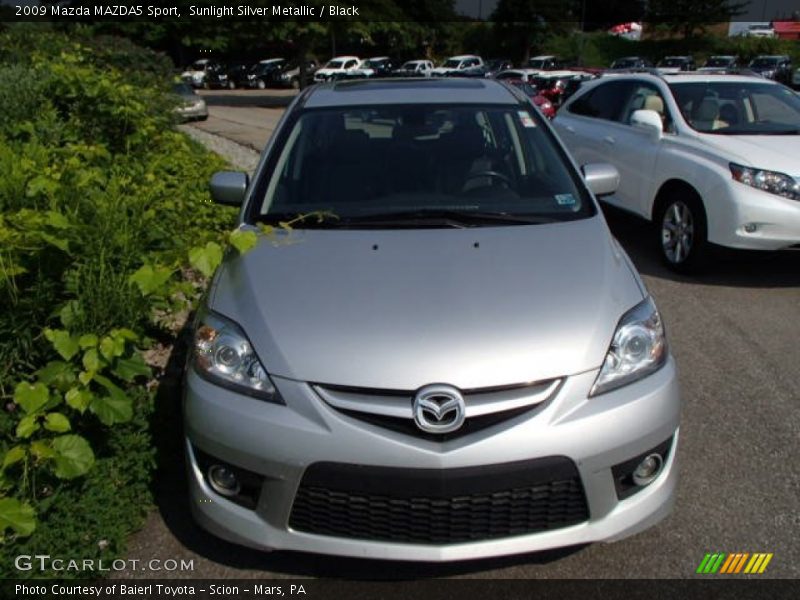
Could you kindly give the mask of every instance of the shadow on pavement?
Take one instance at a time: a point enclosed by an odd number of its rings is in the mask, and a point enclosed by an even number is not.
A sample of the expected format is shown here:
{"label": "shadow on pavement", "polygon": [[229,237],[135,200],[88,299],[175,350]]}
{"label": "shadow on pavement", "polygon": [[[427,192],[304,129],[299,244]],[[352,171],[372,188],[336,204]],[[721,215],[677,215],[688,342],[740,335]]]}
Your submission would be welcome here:
{"label": "shadow on pavement", "polygon": [[766,252],[733,250],[721,248],[715,248],[710,262],[702,272],[692,276],[683,275],[673,272],[662,263],[653,225],[637,217],[616,208],[603,205],[603,210],[612,232],[627,252],[641,274],[668,280],[693,284],[749,288],[790,287],[800,286],[800,251]]}
{"label": "shadow on pavement", "polygon": [[209,106],[253,107],[268,108],[283,108],[289,105],[294,98],[296,94],[282,90],[238,90],[233,92],[213,90],[200,92],[200,94]]}
{"label": "shadow on pavement", "polygon": [[189,511],[188,488],[184,464],[183,435],[181,408],[181,376],[187,354],[189,336],[188,325],[181,333],[173,351],[158,391],[152,428],[157,448],[157,471],[155,485],[156,503],[163,521],[172,534],[188,551],[219,564],[237,569],[264,571],[292,576],[380,580],[400,580],[424,577],[432,578],[466,574],[521,565],[549,563],[576,553],[587,546],[578,546],[551,551],[491,559],[486,559],[443,564],[383,561],[337,557],[293,552],[265,552],[231,544],[213,536],[195,524]]}

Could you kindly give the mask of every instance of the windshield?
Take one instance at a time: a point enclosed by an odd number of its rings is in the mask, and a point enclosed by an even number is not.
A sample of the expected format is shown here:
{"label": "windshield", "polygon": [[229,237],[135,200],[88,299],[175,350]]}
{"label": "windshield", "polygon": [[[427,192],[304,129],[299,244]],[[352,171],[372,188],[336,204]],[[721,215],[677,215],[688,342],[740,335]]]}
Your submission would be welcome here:
{"label": "windshield", "polygon": [[[415,226],[425,219],[433,220],[421,226],[451,226],[453,218],[465,226],[530,223],[572,220],[594,215],[594,206],[566,158],[545,130],[538,113],[517,107],[481,106],[404,105],[357,108],[307,110],[298,118],[287,135],[267,181],[261,183],[262,202],[257,210],[261,220],[278,222],[308,213],[325,213],[336,218],[303,220],[299,227],[355,227],[367,221],[370,227],[398,226],[397,221],[412,218]],[[392,224],[375,221],[386,217]]]}
{"label": "windshield", "polygon": [[458,68],[462,61],[453,59],[448,59],[442,66],[446,68]]}
{"label": "windshield", "polygon": [[712,57],[706,62],[705,67],[725,67],[731,64],[733,59],[729,57]]}
{"label": "windshield", "polygon": [[782,85],[746,81],[742,82],[685,82],[669,84],[684,118],[695,130],[707,133],[726,135],[800,135],[800,96]]}
{"label": "windshield", "polygon": [[192,87],[185,83],[175,83],[173,86],[173,92],[180,95],[193,95],[194,91]]}
{"label": "windshield", "polygon": [[403,64],[401,68],[405,70],[412,70],[416,69],[418,64],[415,60],[411,62],[407,62]]}
{"label": "windshield", "polygon": [[195,71],[204,71],[208,63],[205,61],[197,61],[193,63],[192,64],[188,70]]}
{"label": "windshield", "polygon": [[755,58],[750,64],[751,67],[759,68],[768,67],[774,67],[778,64],[779,60],[776,58]]}
{"label": "windshield", "polygon": [[529,67],[535,69],[543,69],[549,61],[549,59],[530,59],[528,62]]}
{"label": "windshield", "polygon": [[326,62],[325,68],[332,69],[339,69],[343,68],[344,62],[343,60],[332,60],[327,63]]}
{"label": "windshield", "polygon": [[532,97],[537,95],[536,89],[530,84],[526,82],[519,80],[511,80],[508,82],[521,90],[528,96]]}
{"label": "windshield", "polygon": [[659,66],[668,67],[680,67],[686,62],[685,59],[677,58],[664,58],[659,64]]}
{"label": "windshield", "polygon": [[613,62],[612,68],[626,68],[635,67],[638,62],[638,59],[621,59]]}

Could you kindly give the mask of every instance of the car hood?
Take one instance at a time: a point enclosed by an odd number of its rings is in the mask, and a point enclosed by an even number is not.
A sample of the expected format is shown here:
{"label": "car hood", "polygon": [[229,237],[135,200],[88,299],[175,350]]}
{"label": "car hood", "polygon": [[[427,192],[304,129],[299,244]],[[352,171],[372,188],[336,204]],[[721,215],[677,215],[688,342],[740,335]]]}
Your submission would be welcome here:
{"label": "car hood", "polygon": [[322,68],[315,71],[315,75],[328,75],[338,73],[345,72],[345,69],[341,68]]}
{"label": "car hood", "polygon": [[795,177],[800,175],[800,162],[797,158],[800,154],[800,135],[738,135],[704,134],[703,137],[722,155],[742,165],[782,172]]}
{"label": "car hood", "polygon": [[620,316],[643,299],[642,290],[601,216],[588,219],[557,224],[456,229],[394,230],[297,230],[271,240],[262,238],[256,248],[241,256],[230,256],[217,275],[209,303],[211,309],[237,321],[246,332],[267,370],[273,375],[305,381],[357,387],[411,390],[436,381],[470,389],[549,379],[600,367]]}

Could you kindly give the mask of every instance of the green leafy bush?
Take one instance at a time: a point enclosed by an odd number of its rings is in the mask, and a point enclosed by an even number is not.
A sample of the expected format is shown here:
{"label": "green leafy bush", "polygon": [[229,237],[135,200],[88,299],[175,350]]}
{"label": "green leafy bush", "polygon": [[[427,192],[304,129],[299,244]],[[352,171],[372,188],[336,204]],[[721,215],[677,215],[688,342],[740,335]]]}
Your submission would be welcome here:
{"label": "green leafy bush", "polygon": [[[188,308],[200,292],[197,283],[183,278],[191,262],[207,276],[219,262],[235,212],[211,205],[206,186],[210,175],[225,164],[176,130],[164,58],[125,43],[68,36],[23,26],[0,35],[0,221],[0,564],[10,569],[10,556],[25,552],[112,558],[124,550],[124,537],[139,524],[152,499],[153,443],[147,421],[152,412],[155,381],[141,354],[153,339],[168,340],[173,334],[171,316]],[[143,72],[131,70],[136,65],[150,65]]]}

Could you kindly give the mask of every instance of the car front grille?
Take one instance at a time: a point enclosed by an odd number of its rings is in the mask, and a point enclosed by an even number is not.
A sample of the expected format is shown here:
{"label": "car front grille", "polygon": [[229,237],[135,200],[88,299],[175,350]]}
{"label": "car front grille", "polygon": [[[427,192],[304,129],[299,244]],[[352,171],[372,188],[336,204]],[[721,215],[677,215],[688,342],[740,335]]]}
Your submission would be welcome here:
{"label": "car front grille", "polygon": [[413,414],[414,391],[372,389],[314,384],[313,388],[322,401],[341,414],[374,425],[416,437],[441,442],[469,435],[524,414],[532,413],[545,407],[550,400],[556,396],[564,380],[559,378],[516,385],[462,391],[465,403],[466,419],[461,429],[445,434],[424,432],[415,425]]}
{"label": "car front grille", "polygon": [[366,540],[436,545],[495,539],[559,529],[587,521],[589,513],[582,484],[574,462],[564,457],[550,457],[540,459],[488,466],[438,470],[387,468],[324,462],[311,465],[306,471],[294,501],[289,523],[293,530],[322,535]]}

